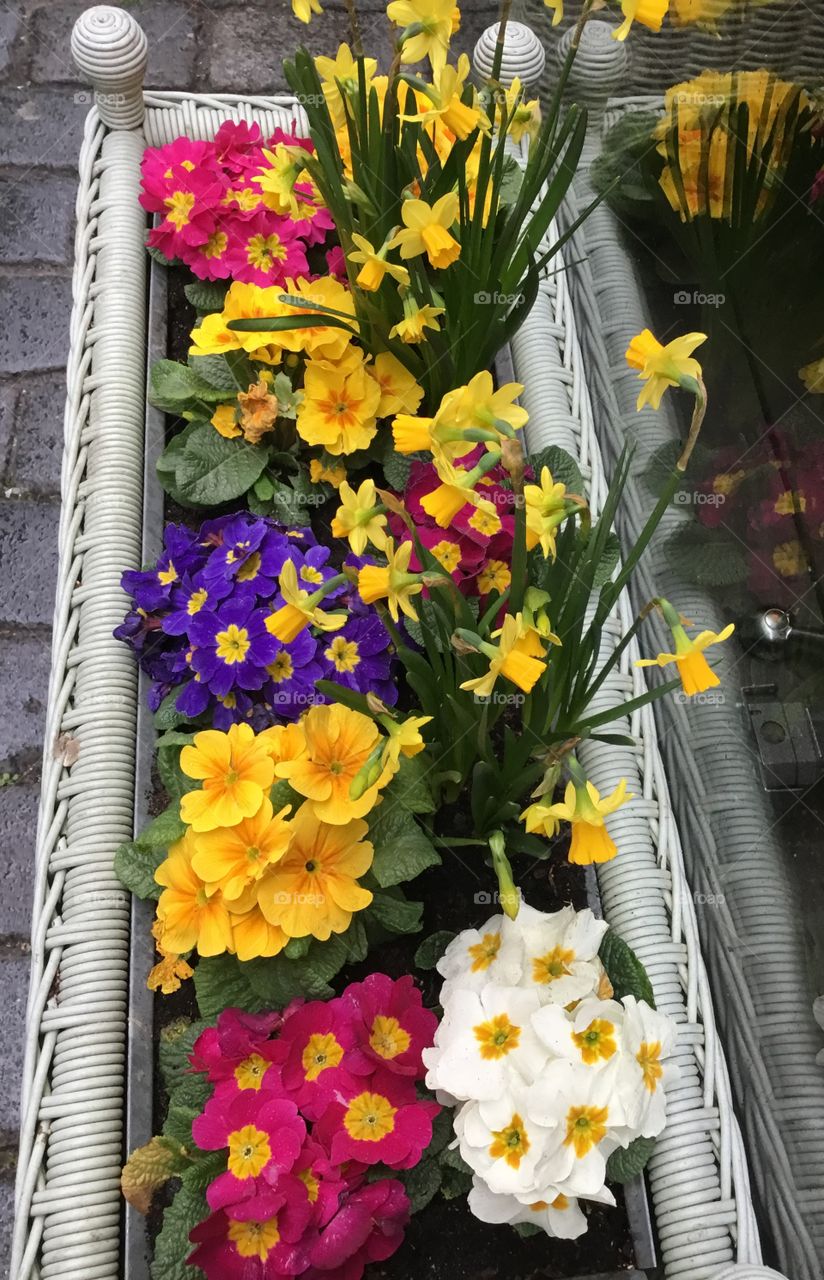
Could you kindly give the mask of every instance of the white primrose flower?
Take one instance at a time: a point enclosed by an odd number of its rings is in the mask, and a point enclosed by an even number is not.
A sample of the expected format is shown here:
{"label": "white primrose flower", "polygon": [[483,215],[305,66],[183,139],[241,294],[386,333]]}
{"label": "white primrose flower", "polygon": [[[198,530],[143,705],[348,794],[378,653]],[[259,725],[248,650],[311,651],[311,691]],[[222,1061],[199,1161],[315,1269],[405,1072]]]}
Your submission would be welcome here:
{"label": "white primrose flower", "polygon": [[616,1000],[602,1000],[595,997],[584,998],[569,1012],[559,1005],[546,1005],[533,1015],[532,1025],[541,1040],[555,1057],[596,1070],[601,1069],[621,1052],[624,1009]]}
{"label": "white primrose flower", "polygon": [[491,1100],[466,1103],[455,1116],[454,1125],[463,1159],[493,1192],[503,1195],[518,1195],[527,1198],[537,1198],[540,1189],[536,1175],[551,1130],[530,1119],[526,1109],[526,1086],[513,1081],[505,1093]]}
{"label": "white primrose flower", "polygon": [[453,991],[460,988],[479,991],[490,982],[499,986],[518,986],[521,974],[521,966],[519,957],[511,957],[506,965],[500,959],[502,940],[502,926],[505,918],[502,914],[490,918],[481,929],[468,929],[461,932],[449,945],[435,967],[444,979],[441,994],[441,1004],[445,1008]]}
{"label": "white primrose flower", "polygon": [[[473,1177],[473,1186],[468,1195],[468,1203],[471,1211],[481,1221],[493,1224],[506,1224],[530,1223],[540,1227],[550,1236],[563,1239],[576,1239],[587,1230],[587,1220],[579,1206],[578,1200],[559,1191],[549,1200],[537,1200],[528,1205],[522,1203],[513,1196],[495,1194],[479,1177]],[[615,1206],[615,1199],[607,1188],[603,1187],[599,1193],[591,1195],[588,1199],[611,1206]]]}
{"label": "white primrose flower", "polygon": [[499,962],[508,968],[520,964],[520,985],[539,993],[541,1004],[567,1005],[586,996],[612,994],[598,952],[602,939],[608,927],[605,921],[597,919],[589,909],[577,911],[569,905],[554,913],[543,913],[521,901],[516,920],[504,919]]}
{"label": "white primrose flower", "polygon": [[675,1083],[681,1074],[677,1064],[666,1060],[674,1051],[677,1035],[677,1025],[672,1019],[632,996],[623,999],[624,1014],[619,1062],[618,1088],[631,1136],[657,1137],[666,1124],[666,1104],[665,1089]]}
{"label": "white primrose flower", "polygon": [[423,1060],[427,1068],[426,1085],[433,1090],[443,1090],[460,1099],[483,1101],[500,1097],[515,1082],[534,1080],[546,1062],[549,1054],[531,1027],[531,1016],[539,1007],[537,994],[517,988],[506,988],[489,985],[479,993],[462,989],[453,990],[445,1007],[444,1016],[436,1033],[434,1047],[423,1050]]}
{"label": "white primrose flower", "polygon": [[528,1118],[553,1131],[545,1146],[543,1158],[537,1172],[537,1181],[548,1187],[555,1186],[568,1195],[591,1197],[600,1192],[605,1182],[607,1157],[619,1146],[626,1145],[626,1117],[618,1086],[618,1061],[609,1062],[602,1070],[594,1071],[586,1066],[557,1059],[549,1063],[527,1092]]}

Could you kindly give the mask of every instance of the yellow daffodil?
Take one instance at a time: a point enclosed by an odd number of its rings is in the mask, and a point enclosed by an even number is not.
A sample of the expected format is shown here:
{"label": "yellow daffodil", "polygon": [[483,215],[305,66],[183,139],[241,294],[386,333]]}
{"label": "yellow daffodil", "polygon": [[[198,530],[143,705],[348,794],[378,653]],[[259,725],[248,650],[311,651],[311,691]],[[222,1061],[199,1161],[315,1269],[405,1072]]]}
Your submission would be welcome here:
{"label": "yellow daffodil", "polygon": [[605,826],[604,819],[633,797],[627,793],[626,779],[622,779],[612,794],[603,798],[593,784],[584,778],[578,769],[579,778],[568,782],[565,792],[564,801],[548,806],[547,817],[570,822],[572,830],[571,843],[568,857],[570,862],[577,865],[586,865],[610,861],[617,852],[617,848]]}
{"label": "yellow daffodil", "polygon": [[286,855],[272,874],[263,881],[258,890],[258,905],[266,920],[283,931],[287,937],[314,937],[325,941],[334,933],[342,933],[349,927],[353,914],[367,907],[372,901],[372,893],[358,884],[358,879],[369,870],[373,859],[373,846],[365,837],[368,831],[366,822],[354,819],[333,826],[317,819],[315,807],[307,801],[298,811],[292,825],[292,840]]}
{"label": "yellow daffodil", "polygon": [[547,663],[536,655],[533,641],[528,640],[522,614],[506,616],[497,637],[497,645],[481,641],[476,648],[491,660],[486,675],[463,682],[460,687],[481,697],[489,697],[499,676],[505,677],[528,694],[546,669]]}
{"label": "yellow daffodil", "polygon": [[397,337],[406,344],[416,344],[426,340],[425,329],[430,328],[436,331],[440,329],[437,317],[444,314],[445,308],[427,304],[420,308],[411,294],[407,293],[403,300],[404,310],[404,317],[390,329],[389,338]]}
{"label": "yellow daffodil", "polygon": [[[402,30],[402,47],[401,58],[403,63],[416,63],[428,58],[433,69],[437,74],[445,63],[455,20],[456,8],[453,0],[391,0],[386,9],[389,20]],[[410,34],[404,38],[403,33],[408,30]]]}
{"label": "yellow daffodil", "polygon": [[308,444],[322,447],[333,456],[348,454],[368,447],[377,432],[376,415],[381,396],[380,389],[362,362],[354,368],[339,367],[325,361],[310,361],[305,370],[303,399],[298,410],[296,428],[299,436]]}
{"label": "yellow daffodil", "polygon": [[386,599],[391,616],[397,623],[400,610],[413,620],[418,622],[418,615],[411,603],[411,598],[423,590],[422,575],[408,573],[408,569],[414,545],[411,540],[403,542],[395,552],[393,540],[388,537],[383,552],[387,560],[387,566],[363,565],[358,574],[358,590],[363,603],[372,604],[381,599]]}
{"label": "yellow daffodil", "polygon": [[638,659],[635,665],[642,667],[656,666],[663,667],[675,662],[684,692],[688,697],[701,693],[720,684],[719,678],[709,665],[703,653],[710,646],[725,641],[734,632],[734,624],[730,623],[719,634],[706,629],[690,640],[681,622],[675,622],[671,627],[675,644],[675,653],[663,652],[653,659]]}
{"label": "yellow daffodil", "polygon": [[448,192],[432,205],[423,200],[409,199],[401,203],[401,217],[405,226],[395,234],[389,243],[389,248],[398,248],[402,258],[406,260],[425,254],[431,266],[439,270],[448,268],[460,255],[460,243],[450,234],[450,229],[459,218],[459,200],[456,192]]}
{"label": "yellow daffodil", "polygon": [[467,471],[454,467],[445,457],[435,456],[435,465],[440,483],[438,487],[421,498],[421,506],[435,521],[440,528],[448,528],[458,513],[467,505],[472,505],[492,518],[498,519],[493,503],[476,492],[475,487],[485,474],[497,461],[497,455],[487,454],[472,470]]}
{"label": "yellow daffodil", "polygon": [[343,613],[326,613],[318,606],[338,580],[324,583],[318,590],[311,594],[300,587],[294,562],[288,559],[284,564],[279,577],[279,589],[284,601],[283,605],[266,618],[266,629],[284,644],[290,644],[310,623],[323,631],[335,631],[346,625],[347,615]]}
{"label": "yellow daffodil", "polygon": [[193,744],[184,746],[180,755],[180,767],[188,777],[202,781],[202,788],[187,793],[181,798],[180,815],[183,821],[197,832],[211,831],[219,827],[231,827],[252,816],[260,809],[265,791],[272,785],[275,768],[265,745],[258,740],[249,724],[236,724],[225,733],[215,730],[206,730],[195,734]]}
{"label": "yellow daffodil", "polygon": [[641,25],[655,32],[660,31],[669,6],[669,0],[620,0],[624,21],[612,33],[613,38],[623,42],[626,38],[634,21]]}
{"label": "yellow daffodil", "polygon": [[[306,168],[307,152],[301,147],[279,142],[271,150],[263,148],[263,156],[268,166],[250,180],[260,188],[264,204],[275,212],[299,220],[303,203],[294,190],[297,183],[310,181]],[[292,0],[306,9],[308,15],[302,21],[308,21],[309,5],[316,0]]]}
{"label": "yellow daffodil", "polygon": [[313,457],[310,461],[310,480],[314,483],[329,483],[334,489],[339,489],[340,485],[346,478],[346,469],[342,463],[332,464]]}
{"label": "yellow daffodil", "polygon": [[341,504],[332,521],[331,530],[334,537],[347,537],[352,551],[357,555],[362,555],[370,542],[379,549],[383,549],[387,539],[386,527],[387,521],[384,509],[377,500],[374,480],[368,479],[363,481],[356,492],[346,480],[340,485],[339,494]]}
{"label": "yellow daffodil", "polygon": [[322,14],[322,7],[318,0],[291,0],[293,13],[296,18],[307,25],[311,20],[312,15]]}
{"label": "yellow daffodil", "polygon": [[157,904],[157,917],[160,922],[160,938],[164,950],[180,954],[187,953],[196,948],[200,956],[220,955],[232,947],[231,927],[229,913],[220,893],[210,893],[192,868],[193,843],[191,831],[171,846],[168,856],[155,871],[155,880],[163,889]]}
{"label": "yellow daffodil", "polygon": [[529,550],[540,544],[544,557],[555,559],[557,529],[567,515],[565,484],[554,481],[548,467],[544,466],[541,471],[540,485],[528,484],[524,486],[524,495],[526,522],[526,545]]}
{"label": "yellow daffodil", "polygon": [[242,435],[242,430],[237,421],[236,403],[222,404],[217,407],[211,418],[211,423],[223,438],[236,438]]}
{"label": "yellow daffodil", "polygon": [[211,888],[219,888],[228,904],[239,898],[249,884],[256,882],[271,865],[283,857],[289,842],[290,830],[286,817],[289,811],[288,804],[275,815],[269,798],[264,796],[260,809],[251,817],[228,829],[219,828],[195,836],[192,869]]}
{"label": "yellow daffodil", "polygon": [[381,725],[387,730],[387,738],[383,746],[381,759],[384,766],[391,768],[392,772],[396,772],[399,766],[401,756],[412,757],[424,750],[426,745],[420,733],[421,728],[432,720],[432,716],[410,716],[402,722],[397,722],[388,716],[380,718]]}
{"label": "yellow daffodil", "polygon": [[366,815],[375,804],[379,791],[390,779],[391,771],[380,770],[374,782],[354,800],[350,794],[351,785],[381,740],[381,736],[373,720],[369,717],[339,704],[312,706],[301,721],[306,743],[306,752],[295,759],[283,761],[276,766],[277,776],[287,778],[294,790],[306,797],[317,822],[341,825]]}
{"label": "yellow daffodil", "polygon": [[489,121],[477,105],[474,89],[470,103],[464,102],[466,82],[470,72],[469,56],[462,52],[456,66],[444,65],[433,78],[433,84],[425,87],[420,95],[420,109],[416,114],[402,115],[404,121],[413,121],[429,124],[438,119],[458,139],[465,140],[475,128],[489,129]]}
{"label": "yellow daffodil", "polygon": [[[514,142],[520,142],[525,135],[533,139],[537,134],[541,120],[540,104],[538,99],[527,101],[523,95],[520,77],[516,77],[506,91],[505,108],[509,122],[507,132]],[[553,26],[562,19],[563,7],[562,0],[556,0],[557,5],[553,19]]]}
{"label": "yellow daffodil", "polygon": [[563,0],[544,0],[544,4],[549,10],[553,12],[552,22],[552,26],[555,27],[562,21],[564,12]]}
{"label": "yellow daffodil", "polygon": [[558,832],[560,828],[560,820],[550,812],[551,806],[544,802],[539,801],[529,806],[521,813],[520,818],[524,823],[526,831],[531,834],[542,834],[548,839],[552,839]]}
{"label": "yellow daffodil", "polygon": [[373,364],[369,368],[370,374],[379,387],[381,396],[375,416],[381,418],[404,412],[412,413],[417,409],[423,397],[423,389],[416,381],[414,377],[391,352],[381,352],[376,357]]}
{"label": "yellow daffodil", "polygon": [[[359,74],[357,61],[353,56],[348,44],[342,42],[334,59],[323,56],[315,56],[314,63],[321,81],[321,86],[335,129],[345,128],[346,118],[342,94],[353,99],[359,90]],[[372,58],[364,58],[365,89],[368,95],[377,67],[377,61]]]}
{"label": "yellow daffodil", "polygon": [[631,340],[625,359],[631,368],[638,370],[639,377],[645,384],[638,397],[637,406],[639,410],[648,402],[654,410],[659,407],[663,395],[668,387],[681,385],[694,390],[701,375],[701,367],[698,361],[692,357],[692,352],[706,340],[706,335],[696,332],[685,334],[664,345],[656,339],[649,329],[645,329]]}
{"label": "yellow daffodil", "polygon": [[351,238],[356,248],[347,255],[349,261],[363,265],[355,280],[359,287],[368,292],[375,292],[380,288],[386,275],[403,285],[409,285],[409,273],[407,268],[399,264],[394,264],[388,261],[386,256],[391,246],[389,241],[376,250],[367,238],[353,231]]}

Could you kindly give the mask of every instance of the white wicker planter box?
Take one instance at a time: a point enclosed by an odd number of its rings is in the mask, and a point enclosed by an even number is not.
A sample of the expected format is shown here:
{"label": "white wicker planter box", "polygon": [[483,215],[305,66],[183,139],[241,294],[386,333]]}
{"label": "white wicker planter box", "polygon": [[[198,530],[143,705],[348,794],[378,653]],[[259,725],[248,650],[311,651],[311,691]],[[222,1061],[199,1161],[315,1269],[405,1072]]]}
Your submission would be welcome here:
{"label": "white wicker planter box", "polygon": [[[59,580],[37,853],[37,878],[12,1280],[114,1280],[122,1274],[123,1236],[119,1178],[124,1146],[129,1004],[130,904],[111,867],[114,850],[133,833],[136,786],[138,681],[133,657],[112,635],[125,607],[119,576],[142,560],[146,353],[147,347],[145,217],[138,203],[140,160],[144,146],[167,143],[177,136],[209,137],[227,117],[258,121],[265,133],[299,115],[292,100],[141,92],[146,40],[128,14],[101,6],[81,17],[73,42],[75,57],[95,84],[97,104],[89,114],[81,157],[71,350],[68,371]],[[620,728],[636,740],[635,748],[590,743],[581,752],[588,774],[603,792],[625,776],[638,799],[613,822],[621,856],[600,870],[605,915],[647,966],[659,1007],[679,1022],[680,1082],[670,1095],[668,1128],[658,1141],[648,1172],[665,1280],[751,1280],[777,1274],[763,1269],[743,1148],[732,1108],[726,1064],[718,1039],[694,914],[652,713],[647,707]],[[555,442],[579,457],[596,510],[607,486],[566,275],[557,270],[543,282],[531,316],[513,342],[514,375],[525,384],[531,449]],[[644,688],[631,644],[601,695],[608,702]],[[613,645],[631,621],[630,602],[622,597],[619,619],[603,643]],[[150,1065],[145,1036],[132,1069],[145,1073]],[[133,1042],[141,1045],[140,1025],[131,1028]]]}

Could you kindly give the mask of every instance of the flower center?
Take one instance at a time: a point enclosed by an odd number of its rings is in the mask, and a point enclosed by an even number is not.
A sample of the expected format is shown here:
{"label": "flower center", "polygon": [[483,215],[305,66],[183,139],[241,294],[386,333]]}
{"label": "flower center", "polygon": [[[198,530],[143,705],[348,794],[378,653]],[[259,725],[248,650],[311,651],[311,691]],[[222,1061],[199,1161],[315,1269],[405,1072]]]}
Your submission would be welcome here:
{"label": "flower center", "polygon": [[261,1262],[265,1262],[270,1251],[280,1241],[277,1214],[263,1221],[241,1221],[230,1219],[228,1226],[228,1237],[242,1258],[258,1258]]}
{"label": "flower center", "polygon": [[499,1060],[516,1048],[520,1040],[521,1028],[511,1023],[507,1015],[503,1013],[473,1028],[476,1039],[480,1046],[480,1057],[485,1060]]}
{"label": "flower center", "polygon": [[500,933],[489,932],[483,935],[480,942],[469,947],[468,952],[473,962],[471,968],[472,973],[487,970],[497,956],[501,946],[502,938]]}
{"label": "flower center", "polygon": [[337,636],[332,641],[330,645],[325,651],[324,655],[334,666],[338,672],[352,673],[361,662],[357,643],[349,640],[342,636]]}
{"label": "flower center", "polygon": [[519,1114],[514,1113],[508,1125],[500,1131],[492,1131],[493,1141],[489,1148],[489,1155],[494,1159],[503,1158],[510,1167],[517,1169],[523,1157],[529,1150],[531,1145],[525,1131],[523,1120]]}
{"label": "flower center", "polygon": [[253,1054],[235,1067],[234,1076],[239,1088],[243,1090],[252,1090],[259,1091],[270,1064],[258,1054]]}
{"label": "flower center", "polygon": [[271,1158],[271,1149],[268,1136],[264,1131],[258,1129],[253,1125],[247,1125],[229,1134],[228,1141],[229,1152],[228,1161],[228,1169],[237,1179],[244,1180],[258,1176]]}
{"label": "flower center", "polygon": [[572,1033],[572,1038],[579,1050],[584,1063],[590,1065],[601,1060],[608,1060],[617,1050],[614,1024],[604,1019],[594,1019],[584,1031]]}
{"label": "flower center", "polygon": [[324,1070],[338,1066],[342,1060],[344,1052],[343,1047],[338,1041],[333,1033],[316,1033],[311,1035],[303,1051],[301,1061],[306,1081],[315,1081]]}
{"label": "flower center", "polygon": [[397,1110],[385,1096],[376,1093],[364,1092],[352,1099],[343,1118],[344,1126],[351,1137],[357,1141],[378,1142],[394,1131]]}
{"label": "flower center", "polygon": [[544,955],[533,959],[533,982],[540,984],[547,984],[561,977],[569,975],[570,967],[575,958],[574,950],[565,949],[560,946],[556,946]]}
{"label": "flower center", "polygon": [[663,1067],[660,1061],[661,1049],[662,1047],[660,1041],[649,1042],[643,1041],[636,1055],[636,1059],[641,1067],[645,1087],[651,1093],[655,1092],[657,1085],[663,1074]]}
{"label": "flower center", "polygon": [[577,1157],[582,1158],[603,1139],[607,1132],[608,1108],[588,1105],[569,1108],[566,1119],[566,1134],[563,1145],[573,1146]]}
{"label": "flower center", "polygon": [[243,662],[251,646],[248,631],[244,628],[240,628],[235,624],[230,624],[227,629],[216,634],[216,654],[227,666]]}
{"label": "flower center", "polygon": [[369,1040],[370,1045],[374,1052],[386,1060],[391,1060],[406,1052],[410,1046],[411,1038],[409,1034],[400,1024],[396,1018],[389,1016],[377,1015],[373,1022]]}

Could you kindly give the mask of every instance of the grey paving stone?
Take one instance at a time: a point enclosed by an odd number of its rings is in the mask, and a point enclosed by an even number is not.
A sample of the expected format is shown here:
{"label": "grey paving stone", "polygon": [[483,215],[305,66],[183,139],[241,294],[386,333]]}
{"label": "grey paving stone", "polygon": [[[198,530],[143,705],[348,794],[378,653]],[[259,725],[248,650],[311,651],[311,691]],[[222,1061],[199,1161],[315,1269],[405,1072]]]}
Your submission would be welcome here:
{"label": "grey paving stone", "polygon": [[277,26],[279,38],[286,37],[278,54],[279,40],[260,38],[268,18],[257,8],[235,6],[215,14],[207,26],[204,53],[207,83],[214,90],[255,93],[285,91],[288,87],[282,73],[281,58],[296,47],[300,39],[298,32],[290,39],[291,32],[284,32],[285,18],[280,15],[273,20],[270,14],[268,22]]}
{"label": "grey paving stone", "polygon": [[13,89],[6,88],[0,94],[0,165],[35,166],[47,168],[75,168],[83,133],[84,118],[89,108],[89,96],[62,89],[33,88],[26,85]]}
{"label": "grey paving stone", "polygon": [[[196,54],[195,30],[202,11],[201,3],[184,3],[179,0],[141,0],[130,8],[146,34],[149,46],[149,58],[146,82],[149,86],[184,89],[192,86]],[[80,84],[85,82],[72,61],[70,51],[71,30],[79,14],[88,7],[88,0],[70,0],[63,3],[50,3],[33,14],[30,41],[32,49],[32,77],[35,82]]]}
{"label": "grey paving stone", "polygon": [[20,272],[3,280],[5,321],[0,327],[0,374],[23,373],[54,369],[64,363],[68,347],[68,335],[71,304],[71,283],[67,277],[55,276],[46,277]]}
{"label": "grey paving stone", "polygon": [[11,484],[23,490],[41,493],[59,493],[63,442],[63,417],[66,392],[65,375],[61,372],[27,378],[20,387],[14,415],[13,442],[8,472]]}
{"label": "grey paving stone", "polygon": [[4,1177],[0,1183],[0,1274],[8,1276],[10,1271],[11,1251],[11,1243],[14,1215],[14,1190],[12,1177]]}
{"label": "grey paving stone", "polygon": [[[0,769],[8,767],[8,760],[21,755],[28,759],[37,757],[42,744],[49,677],[51,637],[46,629],[41,632],[28,630],[5,635],[0,642],[0,704],[4,709],[2,733],[0,737]],[[53,539],[56,535],[56,531],[48,534]]]}
{"label": "grey paving stone", "polygon": [[20,1078],[23,1060],[23,1046],[29,973],[29,958],[21,951],[20,955],[4,956],[0,961],[0,1041],[3,1045],[3,1052],[0,1056],[0,1131],[11,1133],[16,1132],[19,1122]]}
{"label": "grey paving stone", "polygon": [[[30,930],[34,877],[34,857],[39,789],[37,785],[18,785],[0,786],[0,934],[27,938]],[[0,966],[0,979],[4,972]]]}
{"label": "grey paving stone", "polygon": [[4,478],[12,440],[14,407],[16,398],[16,388],[8,383],[0,383],[0,481]]}
{"label": "grey paving stone", "polygon": [[0,581],[0,624],[48,624],[52,621],[57,561],[57,506],[46,502],[12,500],[0,503],[0,562],[4,566]]}
{"label": "grey paving stone", "polygon": [[14,43],[18,36],[21,26],[20,13],[10,8],[0,11],[0,75],[4,75],[11,63]]}
{"label": "grey paving stone", "polygon": [[35,182],[29,173],[0,177],[0,206],[3,210],[3,235],[0,241],[0,263],[29,263],[70,264],[72,252],[73,206],[77,183],[72,177],[55,174],[40,175]]}

